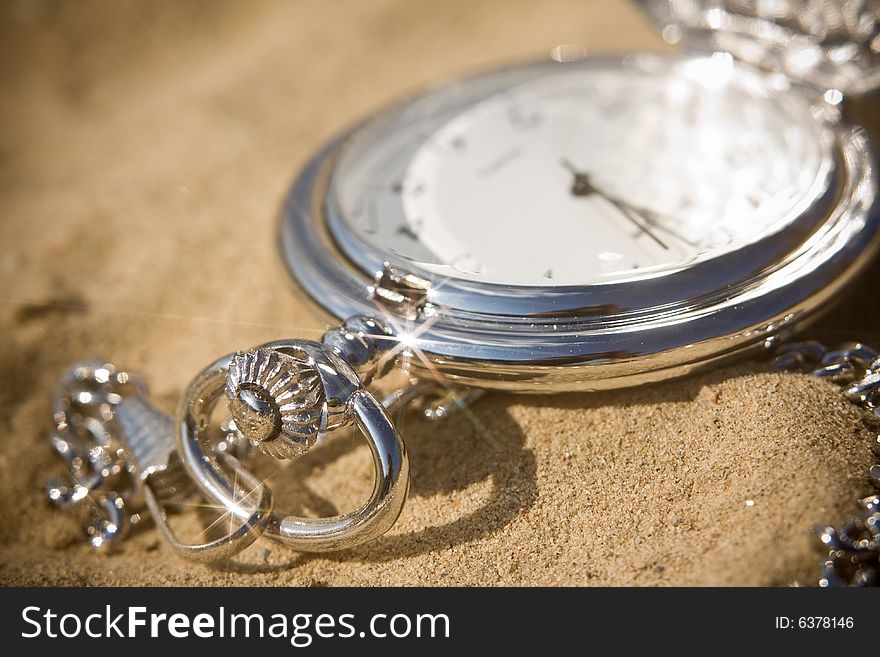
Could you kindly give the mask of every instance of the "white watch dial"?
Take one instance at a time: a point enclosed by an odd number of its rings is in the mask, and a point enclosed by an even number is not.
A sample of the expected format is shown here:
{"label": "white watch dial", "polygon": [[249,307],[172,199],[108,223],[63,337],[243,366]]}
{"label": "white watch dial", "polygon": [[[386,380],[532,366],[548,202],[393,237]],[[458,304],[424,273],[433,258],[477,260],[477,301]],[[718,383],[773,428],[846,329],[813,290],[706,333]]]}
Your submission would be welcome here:
{"label": "white watch dial", "polygon": [[475,101],[425,134],[403,127],[361,150],[345,167],[339,197],[342,212],[358,234],[374,247],[411,259],[439,274],[503,285],[585,285],[657,275],[736,249],[780,229],[824,189],[831,137],[811,113],[811,105],[799,95],[770,95],[763,78],[741,71],[725,56],[694,60],[674,72],[560,66],[558,70]]}

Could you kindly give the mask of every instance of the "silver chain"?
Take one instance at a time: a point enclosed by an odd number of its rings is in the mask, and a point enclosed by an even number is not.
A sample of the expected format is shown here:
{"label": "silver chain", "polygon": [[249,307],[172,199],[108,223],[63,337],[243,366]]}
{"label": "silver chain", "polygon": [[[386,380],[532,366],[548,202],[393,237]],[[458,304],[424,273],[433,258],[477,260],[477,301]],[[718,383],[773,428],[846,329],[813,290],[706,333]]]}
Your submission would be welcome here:
{"label": "silver chain", "polygon": [[646,12],[662,25],[664,39],[674,43],[685,37],[693,44],[732,53],[739,59],[768,70],[785,73],[791,79],[806,80],[823,89],[839,89],[845,93],[857,93],[873,89],[880,81],[880,0],[639,0]]}
{"label": "silver chain", "polygon": [[[870,466],[870,480],[878,490],[858,501],[858,513],[847,523],[838,528],[827,526],[817,528],[816,533],[826,555],[822,564],[822,573],[818,583],[820,587],[857,586],[880,586],[880,463]],[[847,399],[880,418],[880,353],[862,343],[855,343],[836,350],[829,350],[819,342],[807,341],[780,345],[776,350],[772,365],[777,369],[804,372],[833,382],[841,386]]]}

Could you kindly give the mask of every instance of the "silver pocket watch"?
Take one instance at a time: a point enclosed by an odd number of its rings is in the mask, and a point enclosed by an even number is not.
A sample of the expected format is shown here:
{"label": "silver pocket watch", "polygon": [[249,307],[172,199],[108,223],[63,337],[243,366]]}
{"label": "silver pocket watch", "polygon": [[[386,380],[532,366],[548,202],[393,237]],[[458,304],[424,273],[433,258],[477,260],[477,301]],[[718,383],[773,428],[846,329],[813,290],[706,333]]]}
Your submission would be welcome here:
{"label": "silver pocket watch", "polygon": [[[413,98],[371,118],[326,145],[304,168],[284,202],[280,225],[281,251],[292,276],[314,302],[341,323],[318,342],[288,339],[222,357],[199,374],[184,395],[174,430],[162,438],[187,482],[241,523],[212,547],[180,547],[180,552],[222,559],[262,534],[303,551],[341,549],[375,538],[392,526],[402,508],[408,483],[407,452],[386,411],[420,397],[443,397],[427,411],[438,417],[489,388],[534,393],[627,387],[680,376],[774,345],[815,318],[869,262],[880,245],[877,160],[868,133],[845,119],[848,103],[864,102],[880,81],[880,2],[673,0],[641,3],[670,40],[689,46],[679,56],[633,55],[617,58],[580,57],[573,48],[558,48],[551,59],[463,79]],[[368,503],[348,515],[312,520],[278,513],[264,485],[245,486],[248,459],[258,451],[283,460],[301,455],[319,437],[353,425],[367,438],[375,461],[376,483]],[[403,357],[412,365],[413,384],[381,399],[367,388]],[[119,441],[123,463],[130,439],[111,409],[104,418]],[[225,403],[222,431],[213,417]],[[870,356],[859,375],[872,375]]]}

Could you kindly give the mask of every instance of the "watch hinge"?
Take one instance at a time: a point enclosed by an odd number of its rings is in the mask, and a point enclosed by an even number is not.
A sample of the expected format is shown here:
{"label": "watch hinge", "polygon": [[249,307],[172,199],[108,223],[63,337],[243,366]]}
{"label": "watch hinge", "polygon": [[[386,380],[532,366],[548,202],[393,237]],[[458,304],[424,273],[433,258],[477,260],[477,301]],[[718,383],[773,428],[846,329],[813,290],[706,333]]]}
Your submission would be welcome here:
{"label": "watch hinge", "polygon": [[380,302],[394,313],[411,320],[428,315],[433,310],[433,306],[428,300],[428,295],[431,288],[431,282],[415,274],[386,262],[381,271],[377,272],[374,285],[368,288],[371,298]]}

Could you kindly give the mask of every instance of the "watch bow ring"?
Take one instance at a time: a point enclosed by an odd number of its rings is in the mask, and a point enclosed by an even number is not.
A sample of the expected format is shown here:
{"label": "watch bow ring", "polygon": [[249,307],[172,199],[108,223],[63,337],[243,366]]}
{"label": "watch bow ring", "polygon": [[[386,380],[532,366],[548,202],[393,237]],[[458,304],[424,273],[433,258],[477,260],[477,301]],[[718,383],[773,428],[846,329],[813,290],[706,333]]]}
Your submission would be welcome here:
{"label": "watch bow ring", "polygon": [[[249,513],[237,502],[235,488],[204,446],[203,433],[215,404],[225,398],[237,429],[258,449],[278,459],[293,458],[306,452],[318,436],[353,424],[368,441],[375,468],[375,482],[369,500],[357,510],[336,517],[314,519],[273,513],[266,529],[268,537],[300,551],[322,551],[343,549],[377,538],[394,524],[406,499],[409,469],[405,446],[380,403],[364,387],[353,366],[327,344],[283,340],[220,358],[196,377],[184,395],[180,413],[179,450],[189,473],[202,492],[243,522]],[[343,330],[360,349],[351,349],[344,353],[355,365],[366,366],[378,350],[364,344],[362,335],[355,338],[349,331],[351,323]],[[364,319],[360,325],[378,326],[373,321]]]}

